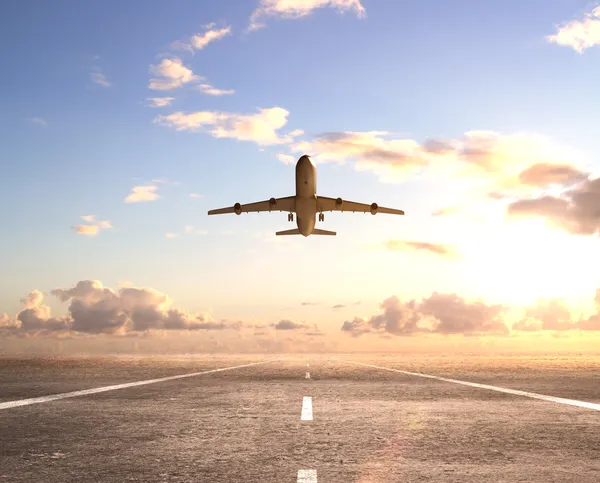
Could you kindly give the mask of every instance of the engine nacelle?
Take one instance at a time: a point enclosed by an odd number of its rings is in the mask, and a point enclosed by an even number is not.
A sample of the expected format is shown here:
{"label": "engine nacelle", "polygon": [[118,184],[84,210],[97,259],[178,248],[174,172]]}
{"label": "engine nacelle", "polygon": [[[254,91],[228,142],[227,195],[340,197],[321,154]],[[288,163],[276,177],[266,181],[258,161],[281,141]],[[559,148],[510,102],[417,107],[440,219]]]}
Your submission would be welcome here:
{"label": "engine nacelle", "polygon": [[272,197],[271,199],[270,197],[269,204],[272,208],[273,207],[277,204],[277,200],[276,199]]}
{"label": "engine nacelle", "polygon": [[372,203],[370,207],[370,211],[372,215],[375,215],[377,213],[378,207],[377,203]]}
{"label": "engine nacelle", "polygon": [[341,208],[341,207],[343,203],[343,202],[342,198],[338,197],[335,202],[337,207],[340,208]]}
{"label": "engine nacelle", "polygon": [[241,215],[241,205],[238,201],[234,206],[234,211],[236,215]]}

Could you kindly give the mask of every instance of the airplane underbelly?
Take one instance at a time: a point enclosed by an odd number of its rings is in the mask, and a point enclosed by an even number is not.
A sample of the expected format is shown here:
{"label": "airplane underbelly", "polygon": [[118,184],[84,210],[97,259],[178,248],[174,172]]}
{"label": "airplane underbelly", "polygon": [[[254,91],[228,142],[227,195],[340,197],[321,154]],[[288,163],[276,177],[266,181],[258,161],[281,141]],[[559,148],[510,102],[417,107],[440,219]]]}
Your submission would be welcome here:
{"label": "airplane underbelly", "polygon": [[311,234],[314,228],[316,221],[316,215],[317,201],[315,196],[305,198],[303,197],[297,197],[296,202],[297,224],[299,230],[305,237]]}

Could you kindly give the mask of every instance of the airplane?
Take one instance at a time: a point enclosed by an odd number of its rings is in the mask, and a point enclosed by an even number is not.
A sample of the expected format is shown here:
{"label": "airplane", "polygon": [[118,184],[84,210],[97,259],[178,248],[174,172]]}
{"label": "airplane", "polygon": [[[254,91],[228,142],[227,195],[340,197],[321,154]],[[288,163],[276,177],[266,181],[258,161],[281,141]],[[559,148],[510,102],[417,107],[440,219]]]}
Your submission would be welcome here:
{"label": "airplane", "polygon": [[335,236],[336,232],[319,229],[315,228],[316,220],[316,214],[319,213],[319,222],[325,221],[323,212],[334,211],[370,212],[373,216],[378,213],[404,215],[403,210],[380,207],[377,203],[367,204],[343,200],[342,198],[331,198],[316,195],[316,168],[307,154],[298,159],[296,166],[296,195],[282,198],[272,198],[268,200],[245,204],[236,203],[231,207],[216,209],[208,211],[208,215],[226,214],[234,213],[238,215],[242,213],[275,211],[288,212],[288,222],[294,222],[294,213],[297,213],[297,229],[278,231],[275,235],[302,235],[306,237],[310,235],[328,235]]}

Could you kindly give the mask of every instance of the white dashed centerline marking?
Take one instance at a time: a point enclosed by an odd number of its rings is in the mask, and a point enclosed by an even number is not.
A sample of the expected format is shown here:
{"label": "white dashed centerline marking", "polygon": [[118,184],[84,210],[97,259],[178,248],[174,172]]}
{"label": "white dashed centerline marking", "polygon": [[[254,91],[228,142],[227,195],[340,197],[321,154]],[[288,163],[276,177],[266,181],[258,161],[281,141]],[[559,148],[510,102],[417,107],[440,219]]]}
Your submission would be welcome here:
{"label": "white dashed centerline marking", "polygon": [[17,400],[0,403],[0,410],[40,403],[81,396],[99,393],[121,389],[151,384],[173,380],[197,376],[212,373],[237,369],[273,362],[279,359],[253,363],[192,373],[178,375],[127,383],[83,390],[65,393],[56,394],[33,398]]}
{"label": "white dashed centerline marking", "polygon": [[420,373],[416,373],[364,363],[353,361],[349,361],[338,359],[339,361],[394,372],[431,379],[478,388],[491,390],[504,393],[532,398],[562,404],[574,406],[600,411],[600,404],[563,398],[545,395],[523,391],[499,387],[490,385],[471,382],[447,378]]}
{"label": "white dashed centerline marking", "polygon": [[306,395],[303,399],[301,414],[301,420],[313,420],[312,407],[312,397]]}
{"label": "white dashed centerline marking", "polygon": [[306,379],[310,379],[310,373],[308,372],[306,372],[306,376],[305,377]]}
{"label": "white dashed centerline marking", "polygon": [[298,470],[297,483],[317,483],[317,471],[315,470]]}

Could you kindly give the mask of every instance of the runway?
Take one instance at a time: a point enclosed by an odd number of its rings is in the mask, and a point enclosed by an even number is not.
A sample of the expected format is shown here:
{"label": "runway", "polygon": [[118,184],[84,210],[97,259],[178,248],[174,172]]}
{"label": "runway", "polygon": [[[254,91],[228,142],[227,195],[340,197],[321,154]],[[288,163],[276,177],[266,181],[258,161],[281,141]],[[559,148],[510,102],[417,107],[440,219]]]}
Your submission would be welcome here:
{"label": "runway", "polygon": [[321,356],[301,356],[142,358],[100,358],[0,359],[0,481],[15,482],[342,482],[346,483],[421,482],[600,482],[600,359],[481,358]]}

